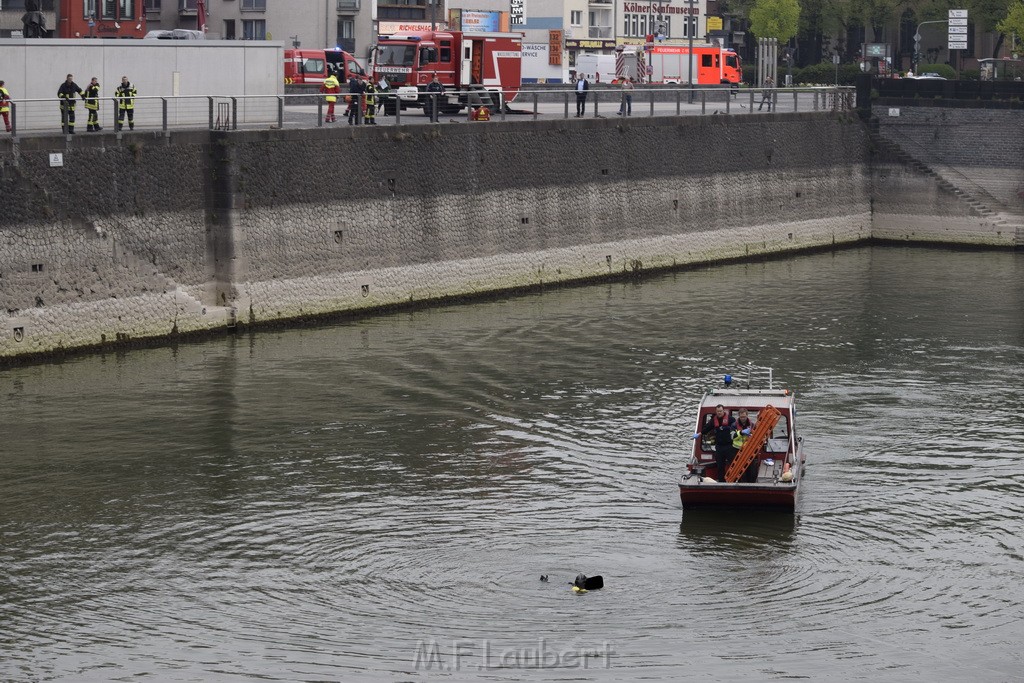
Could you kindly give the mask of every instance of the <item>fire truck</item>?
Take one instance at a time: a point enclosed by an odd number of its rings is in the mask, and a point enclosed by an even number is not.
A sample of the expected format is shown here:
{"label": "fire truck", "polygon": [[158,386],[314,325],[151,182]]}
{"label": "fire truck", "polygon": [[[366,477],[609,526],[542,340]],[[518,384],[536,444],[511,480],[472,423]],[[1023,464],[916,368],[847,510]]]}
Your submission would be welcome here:
{"label": "fire truck", "polygon": [[655,83],[676,84],[689,83],[692,72],[694,85],[740,84],[742,77],[740,58],[735,51],[711,45],[695,45],[691,56],[689,45],[656,45],[646,54],[651,75],[651,81]]}
{"label": "fire truck", "polygon": [[[475,107],[483,105],[495,108],[499,105],[499,92],[504,93],[505,101],[513,101],[521,86],[523,34],[499,32],[466,33],[457,31],[410,31],[380,37],[374,51],[372,71],[375,82],[386,81],[389,90],[394,91],[403,109],[412,107],[423,108],[426,115],[431,116],[432,97],[427,95],[428,87],[435,75],[444,87],[438,106],[440,113],[453,114],[468,106]],[[397,101],[390,98],[384,101],[387,113],[392,114]]]}
{"label": "fire truck", "polygon": [[364,69],[350,53],[337,49],[286,49],[284,53],[284,76],[286,85],[299,84],[321,84],[332,72],[342,84],[354,76],[364,80],[368,77]]}

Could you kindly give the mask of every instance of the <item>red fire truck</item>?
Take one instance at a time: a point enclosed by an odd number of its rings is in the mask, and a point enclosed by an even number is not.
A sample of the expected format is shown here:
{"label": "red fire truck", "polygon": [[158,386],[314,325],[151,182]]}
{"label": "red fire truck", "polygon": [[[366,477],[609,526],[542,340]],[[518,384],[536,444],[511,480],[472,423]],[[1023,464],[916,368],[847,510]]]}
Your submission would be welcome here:
{"label": "red fire truck", "polygon": [[[432,99],[425,94],[435,75],[445,88],[439,104],[439,111],[446,114],[457,113],[467,106],[487,105],[495,109],[499,102],[498,92],[503,92],[506,102],[514,99],[521,86],[523,34],[498,32],[467,33],[455,31],[410,31],[381,37],[374,49],[373,72],[375,81],[386,80],[389,88],[397,94],[403,108],[420,107],[429,117]],[[385,100],[385,109],[392,114],[396,100]]]}
{"label": "red fire truck", "polygon": [[321,84],[332,72],[343,85],[353,76],[365,80],[367,75],[364,69],[350,53],[337,49],[286,49],[284,53],[284,76],[286,85],[297,84]]}
{"label": "red fire truck", "polygon": [[740,59],[735,51],[711,45],[706,46],[694,45],[692,57],[688,45],[655,45],[647,55],[652,82],[657,83],[676,84],[689,83],[692,72],[693,83],[699,85],[738,84],[743,80]]}

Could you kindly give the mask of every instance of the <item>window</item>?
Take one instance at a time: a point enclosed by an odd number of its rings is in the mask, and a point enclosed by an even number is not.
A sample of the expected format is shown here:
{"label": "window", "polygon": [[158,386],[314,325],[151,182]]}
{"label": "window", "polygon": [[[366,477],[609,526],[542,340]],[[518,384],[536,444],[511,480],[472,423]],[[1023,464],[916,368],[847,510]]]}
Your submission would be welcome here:
{"label": "window", "polygon": [[378,58],[381,65],[390,66],[412,66],[415,54],[415,47],[402,45],[383,45],[380,49]]}
{"label": "window", "polygon": [[701,67],[712,67],[712,55],[708,54],[702,54],[701,57]]}
{"label": "window", "polygon": [[224,20],[224,39],[229,40],[236,40],[236,35],[235,20]]}
{"label": "window", "polygon": [[135,18],[134,9],[135,4],[134,0],[119,0],[119,18],[122,20]]}
{"label": "window", "polygon": [[85,0],[83,3],[83,18],[95,17],[97,12],[97,5],[96,7],[97,0]]}
{"label": "window", "polygon": [[451,52],[451,41],[441,41],[440,56],[440,61],[444,63],[451,62],[452,57]]}
{"label": "window", "polygon": [[243,11],[266,11],[266,0],[241,0],[240,9]]}
{"label": "window", "polygon": [[301,65],[301,69],[302,73],[321,74],[325,72],[325,61],[320,59],[312,58],[303,58]]}
{"label": "window", "polygon": [[160,12],[162,8],[162,0],[145,0],[144,4],[144,8],[146,12]]}
{"label": "window", "polygon": [[350,19],[346,18],[341,20],[339,23],[339,37],[343,39],[350,39],[354,38],[354,19]]}
{"label": "window", "polygon": [[118,0],[102,0],[102,8],[101,19],[112,20],[117,19],[116,13]]}
{"label": "window", "polygon": [[246,20],[242,19],[243,40],[266,40],[266,20]]}
{"label": "window", "polygon": [[582,26],[582,11],[575,10],[570,12],[570,24],[573,26]]}

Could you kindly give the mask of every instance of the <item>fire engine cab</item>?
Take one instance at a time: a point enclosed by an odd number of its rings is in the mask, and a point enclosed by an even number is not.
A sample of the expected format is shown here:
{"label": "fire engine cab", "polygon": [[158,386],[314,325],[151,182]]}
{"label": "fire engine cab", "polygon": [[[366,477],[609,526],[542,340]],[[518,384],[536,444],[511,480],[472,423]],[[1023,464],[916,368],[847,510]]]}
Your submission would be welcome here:
{"label": "fire engine cab", "polygon": [[[432,99],[426,94],[435,74],[445,90],[438,104],[439,112],[447,114],[457,113],[467,106],[477,107],[485,105],[495,108],[499,103],[499,92],[504,93],[505,102],[513,100],[521,88],[522,58],[522,33],[466,33],[455,31],[412,31],[381,37],[374,49],[373,70],[375,83],[385,78],[390,90],[396,93],[403,108],[420,107],[429,117]],[[387,112],[392,114],[396,100],[385,100]]]}

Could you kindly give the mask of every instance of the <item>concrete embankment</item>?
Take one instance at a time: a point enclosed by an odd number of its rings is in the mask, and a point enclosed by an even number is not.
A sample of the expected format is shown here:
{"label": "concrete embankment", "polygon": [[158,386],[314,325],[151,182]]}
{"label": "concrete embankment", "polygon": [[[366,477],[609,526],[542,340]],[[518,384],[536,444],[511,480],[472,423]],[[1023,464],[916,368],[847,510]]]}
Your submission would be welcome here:
{"label": "concrete embankment", "polygon": [[37,138],[1,148],[0,187],[6,202],[0,222],[0,291],[6,316],[0,329],[0,359],[422,301],[858,242],[872,237],[872,146],[865,126],[850,116],[822,114],[801,115],[491,123],[424,127],[182,133],[170,137],[79,137],[66,147],[63,138]]}

